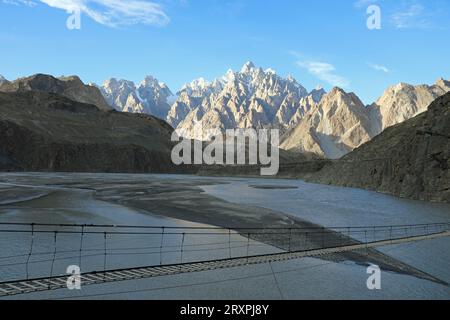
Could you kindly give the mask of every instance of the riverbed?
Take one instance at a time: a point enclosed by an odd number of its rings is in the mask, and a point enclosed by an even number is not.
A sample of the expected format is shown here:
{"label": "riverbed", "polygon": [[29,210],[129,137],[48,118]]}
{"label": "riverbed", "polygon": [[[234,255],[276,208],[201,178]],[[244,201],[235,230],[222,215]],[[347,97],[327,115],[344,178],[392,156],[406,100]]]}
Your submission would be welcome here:
{"label": "riverbed", "polygon": [[[228,178],[168,175],[68,174],[60,173],[2,173],[0,180],[0,222],[83,224],[134,225],[168,227],[258,227],[270,225],[285,226],[307,223],[332,229],[336,227],[432,223],[450,221],[450,205],[406,200],[363,190],[311,184],[296,180]],[[227,298],[245,299],[286,298],[296,299],[311,298],[332,298],[402,299],[427,298],[450,299],[450,291],[447,285],[415,276],[408,272],[383,272],[382,291],[369,291],[366,286],[366,268],[357,257],[354,261],[348,257],[339,261],[309,258],[293,261],[246,267],[87,287],[79,291],[58,290],[54,292],[30,294],[26,297],[49,298],[63,298],[87,296],[94,298],[178,299]],[[186,240],[186,245],[208,245],[211,250],[186,252],[182,258],[177,250],[162,254],[149,252],[148,247],[160,247],[161,235],[148,236],[143,244],[142,237],[123,239],[119,237],[108,239],[108,252],[116,250],[117,255],[108,255],[107,268],[125,267],[129,265],[153,265],[161,262],[172,263],[210,259],[228,257],[230,250],[226,244],[230,234],[206,236],[201,244],[192,238]],[[404,245],[385,246],[377,251],[378,256],[393,258],[387,264],[403,263],[445,282],[450,283],[450,240],[445,238]],[[23,262],[29,253],[31,239],[27,236],[18,237],[3,235],[0,250],[1,261],[0,278],[4,280],[19,278],[24,274]],[[283,245],[268,239],[251,239],[251,245],[244,235],[233,232],[231,256],[246,255],[250,247],[250,254],[281,252]],[[52,234],[38,238],[34,244],[34,251],[45,253],[31,258],[28,272],[33,276],[43,276],[47,272],[55,250]],[[62,274],[67,265],[79,263],[80,257],[76,252],[80,244],[80,238],[66,236],[59,239],[56,250],[73,252],[58,254],[53,273]],[[106,265],[102,254],[105,240],[98,236],[87,236],[82,244],[95,252],[90,256],[83,256],[81,262],[85,270],[96,270]],[[181,239],[174,236],[164,238],[165,245],[179,247]],[[131,248],[148,250],[132,255],[125,255]]]}

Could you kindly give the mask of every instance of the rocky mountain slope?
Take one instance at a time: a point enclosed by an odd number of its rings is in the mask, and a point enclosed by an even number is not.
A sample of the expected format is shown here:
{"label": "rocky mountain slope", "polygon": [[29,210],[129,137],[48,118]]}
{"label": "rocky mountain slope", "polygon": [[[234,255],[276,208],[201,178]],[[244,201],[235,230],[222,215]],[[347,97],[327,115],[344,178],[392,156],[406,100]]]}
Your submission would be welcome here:
{"label": "rocky mountain slope", "polygon": [[310,108],[306,115],[283,136],[281,148],[302,153],[312,153],[330,159],[338,159],[371,139],[390,126],[403,122],[427,110],[432,101],[450,91],[450,82],[440,79],[433,86],[423,85],[414,86],[402,83],[388,88],[377,102],[368,107],[364,106],[356,95],[352,93],[347,93],[341,89],[335,88],[328,94],[323,97],[318,105]]}
{"label": "rocky mountain slope", "polygon": [[372,138],[374,133],[367,109],[354,93],[347,93],[343,90],[339,88],[333,88],[333,90],[324,96],[321,100],[319,104],[311,108],[304,116],[301,121],[283,136],[281,144],[282,149],[304,153],[312,153],[319,156],[332,159],[336,159],[341,157]]}
{"label": "rocky mountain slope", "polygon": [[13,92],[36,91],[60,94],[61,95],[78,102],[96,105],[99,109],[106,110],[110,110],[111,108],[106,102],[99,90],[94,86],[86,85],[76,76],[64,77],[56,78],[49,75],[37,74],[29,77],[20,78],[14,81],[0,81],[0,92]]}
{"label": "rocky mountain slope", "polygon": [[389,87],[379,99],[374,104],[369,107],[371,114],[371,120],[377,133],[381,133],[385,129],[393,125],[400,123],[413,117],[427,110],[427,107],[437,98],[450,91],[450,82],[441,78],[433,85],[423,85],[413,86],[408,84],[402,83]]}
{"label": "rocky mountain slope", "polygon": [[369,106],[365,106],[354,93],[348,93],[339,88],[334,88],[328,95],[323,89],[318,88],[309,93],[291,77],[284,79],[280,77],[271,69],[263,70],[248,61],[239,72],[228,71],[225,76],[210,83],[201,78],[185,85],[178,93],[178,97],[168,113],[167,120],[177,131],[180,136],[202,140],[209,140],[208,129],[217,129],[222,130],[238,128],[278,128],[281,132],[282,149],[299,153],[333,159],[339,158],[358,147],[394,124],[400,123],[425,111],[432,101],[450,90],[450,82],[441,79],[431,86],[425,85],[414,86],[406,84],[398,84],[387,89],[377,102]]}
{"label": "rocky mountain slope", "polygon": [[425,111],[430,103],[438,97],[450,91],[450,82],[440,78],[433,86],[423,85],[414,86],[402,83],[388,88],[375,104],[364,106],[355,93],[348,93],[336,87],[328,94],[320,87],[309,92],[292,77],[282,78],[271,69],[263,70],[248,61],[239,72],[228,71],[224,76],[211,82],[201,78],[185,85],[175,96],[165,84],[150,76],[137,85],[130,81],[112,78],[104,82],[103,86],[84,85],[77,76],[57,78],[40,74],[10,82],[0,77],[0,92],[13,92],[31,90],[57,93],[79,102],[94,104],[103,110],[115,109],[121,111],[133,113],[150,114],[167,121],[182,136],[206,141],[209,137],[207,129],[263,128],[275,128],[280,129],[282,149],[314,157],[337,159],[358,147],[391,126],[400,123]]}
{"label": "rocky mountain slope", "polygon": [[0,76],[0,86],[4,83],[9,81],[1,75]]}
{"label": "rocky mountain slope", "polygon": [[434,101],[426,112],[404,122],[390,127],[371,141],[358,148],[341,159],[326,166],[319,172],[312,175],[307,179],[315,182],[370,189],[403,197],[432,201],[439,201],[450,202],[450,92]]}
{"label": "rocky mountain slope", "polygon": [[137,86],[134,82],[125,80],[119,80],[112,78],[106,81],[99,87],[108,104],[118,111],[149,114],[162,119],[166,119],[172,100],[173,94],[167,86],[151,76],[148,76]]}
{"label": "rocky mountain slope", "polygon": [[0,93],[0,170],[31,171],[66,171],[89,172],[170,172],[174,170],[170,157],[172,146],[170,137],[173,130],[166,122],[150,116],[101,110],[94,105],[77,102],[58,94],[29,90],[19,90],[16,92]]}
{"label": "rocky mountain slope", "polygon": [[[182,136],[203,140],[208,139],[207,129],[218,129],[222,130],[238,128],[279,128],[284,132],[289,126],[297,123],[310,108],[314,104],[318,102],[324,93],[323,89],[315,90],[309,94],[294,78],[290,77],[284,79],[279,76],[271,69],[263,70],[248,61],[239,72],[228,71],[225,76],[210,83],[202,79],[197,80],[184,86],[178,94],[178,98],[169,112],[167,120],[177,131]],[[203,131],[197,129],[199,124]]]}

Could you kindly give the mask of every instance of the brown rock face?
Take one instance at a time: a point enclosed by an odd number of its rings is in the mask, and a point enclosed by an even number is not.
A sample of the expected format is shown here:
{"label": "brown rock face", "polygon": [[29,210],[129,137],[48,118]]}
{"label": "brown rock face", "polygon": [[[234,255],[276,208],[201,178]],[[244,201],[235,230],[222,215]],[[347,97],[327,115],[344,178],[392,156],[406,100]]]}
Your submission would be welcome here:
{"label": "brown rock face", "polygon": [[402,123],[389,128],[369,142],[339,160],[328,165],[317,173],[311,175],[308,179],[317,182],[370,189],[408,198],[432,201],[450,202],[450,93],[437,99],[429,106],[428,111]]}
{"label": "brown rock face", "polygon": [[86,85],[76,76],[56,78],[49,75],[37,74],[32,76],[24,78],[21,78],[11,82],[6,82],[0,83],[0,92],[5,92],[38,91],[52,93],[56,93],[78,102],[92,104],[103,110],[108,110],[112,109],[106,102],[99,89],[93,86]]}
{"label": "brown rock face", "polygon": [[150,116],[121,113],[113,111],[102,111],[93,105],[76,102],[56,94],[33,91],[22,91],[24,92],[0,93],[0,170],[107,172],[171,172],[175,170],[170,158],[171,146],[170,137],[173,129],[165,122]]}
{"label": "brown rock face", "polygon": [[450,82],[441,78],[433,85],[421,85],[413,86],[408,84],[402,83],[389,87],[377,101],[369,107],[371,120],[377,135],[385,129],[393,125],[400,123],[426,111],[428,107],[434,100],[450,91]]}
{"label": "brown rock face", "polygon": [[297,126],[290,130],[282,137],[281,148],[290,151],[294,151],[304,153],[312,153],[325,158],[338,159],[362,144],[370,140],[373,135],[372,129],[368,114],[367,109],[356,95],[352,93],[348,93],[339,88],[333,88],[333,90],[324,96],[316,107],[311,108]]}

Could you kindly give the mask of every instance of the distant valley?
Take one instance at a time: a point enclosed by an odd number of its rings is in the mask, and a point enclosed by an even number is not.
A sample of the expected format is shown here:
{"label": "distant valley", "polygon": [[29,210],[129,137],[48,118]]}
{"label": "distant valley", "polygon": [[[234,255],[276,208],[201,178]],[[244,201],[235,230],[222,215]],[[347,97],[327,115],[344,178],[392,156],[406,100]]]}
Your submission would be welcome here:
{"label": "distant valley", "polygon": [[[173,130],[190,139],[204,140],[209,138],[198,134],[195,127],[201,124],[204,129],[218,128],[222,130],[238,128],[275,128],[281,131],[281,176],[295,177],[323,183],[365,188],[416,199],[450,202],[448,187],[450,161],[448,152],[449,122],[448,118],[450,82],[440,78],[435,84],[414,86],[402,83],[389,87],[378,100],[366,107],[355,93],[349,93],[337,87],[328,92],[319,87],[309,92],[292,77],[282,78],[271,69],[263,70],[248,62],[238,72],[228,71],[223,77],[210,82],[200,78],[188,84],[175,94],[163,83],[148,75],[139,85],[127,80],[109,79],[101,85],[85,84],[76,76],[58,78],[41,74],[10,81],[0,76],[0,171],[144,172],[152,172],[217,174],[217,168],[191,167],[177,167],[171,163],[172,136]],[[221,167],[221,175],[252,175],[252,169],[240,169],[236,172]]]}

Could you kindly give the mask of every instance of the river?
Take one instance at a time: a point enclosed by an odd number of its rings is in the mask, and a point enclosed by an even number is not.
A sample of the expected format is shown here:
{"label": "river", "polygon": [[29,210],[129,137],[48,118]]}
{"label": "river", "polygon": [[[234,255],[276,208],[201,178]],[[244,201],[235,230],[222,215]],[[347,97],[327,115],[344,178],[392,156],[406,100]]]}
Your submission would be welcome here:
{"label": "river", "polygon": [[[235,206],[271,209],[288,217],[297,217],[325,227],[362,226],[430,223],[450,221],[450,205],[407,200],[364,190],[312,184],[297,180],[237,178],[216,178],[192,176],[166,175],[72,174],[56,173],[2,173],[0,180],[0,222],[78,224],[135,225],[175,227],[214,227],[216,223],[199,223],[197,219],[165,216],[159,208],[176,194],[183,194],[183,202],[176,200],[187,209],[202,206],[200,202],[191,199],[188,193],[199,188],[198,194],[209,199],[208,209],[221,209],[225,202]],[[382,290],[368,290],[366,285],[367,275],[365,267],[350,261],[337,263],[313,258],[244,267],[85,287],[80,291],[61,290],[18,296],[14,298],[39,298],[150,299],[357,299],[450,299],[450,288],[445,285],[403,274],[382,272]],[[193,237],[184,239],[174,235],[163,237],[164,247],[179,248],[182,240],[184,248],[203,246],[209,250],[186,250],[181,257],[177,250],[160,253],[161,235],[135,236],[110,235],[106,242],[108,255],[106,263],[102,254],[105,249],[105,239],[101,235],[85,235],[81,246],[92,253],[79,256],[80,234],[59,235],[56,247],[53,233],[34,236],[33,253],[30,258],[31,234],[0,233],[0,281],[23,278],[26,273],[25,263],[28,258],[28,272],[31,277],[46,276],[52,263],[53,274],[64,274],[67,265],[81,263],[84,271],[140,265],[164,264],[226,257],[232,255],[258,254],[281,251],[271,245],[247,239],[237,234],[232,235],[232,249],[227,244],[230,234],[204,236],[201,241]],[[450,238],[441,238],[415,243],[382,247],[380,251],[450,284]],[[151,197],[136,189],[137,184],[141,188],[157,189],[158,205],[148,209],[128,204],[137,197],[150,203],[155,203],[155,193]]]}

